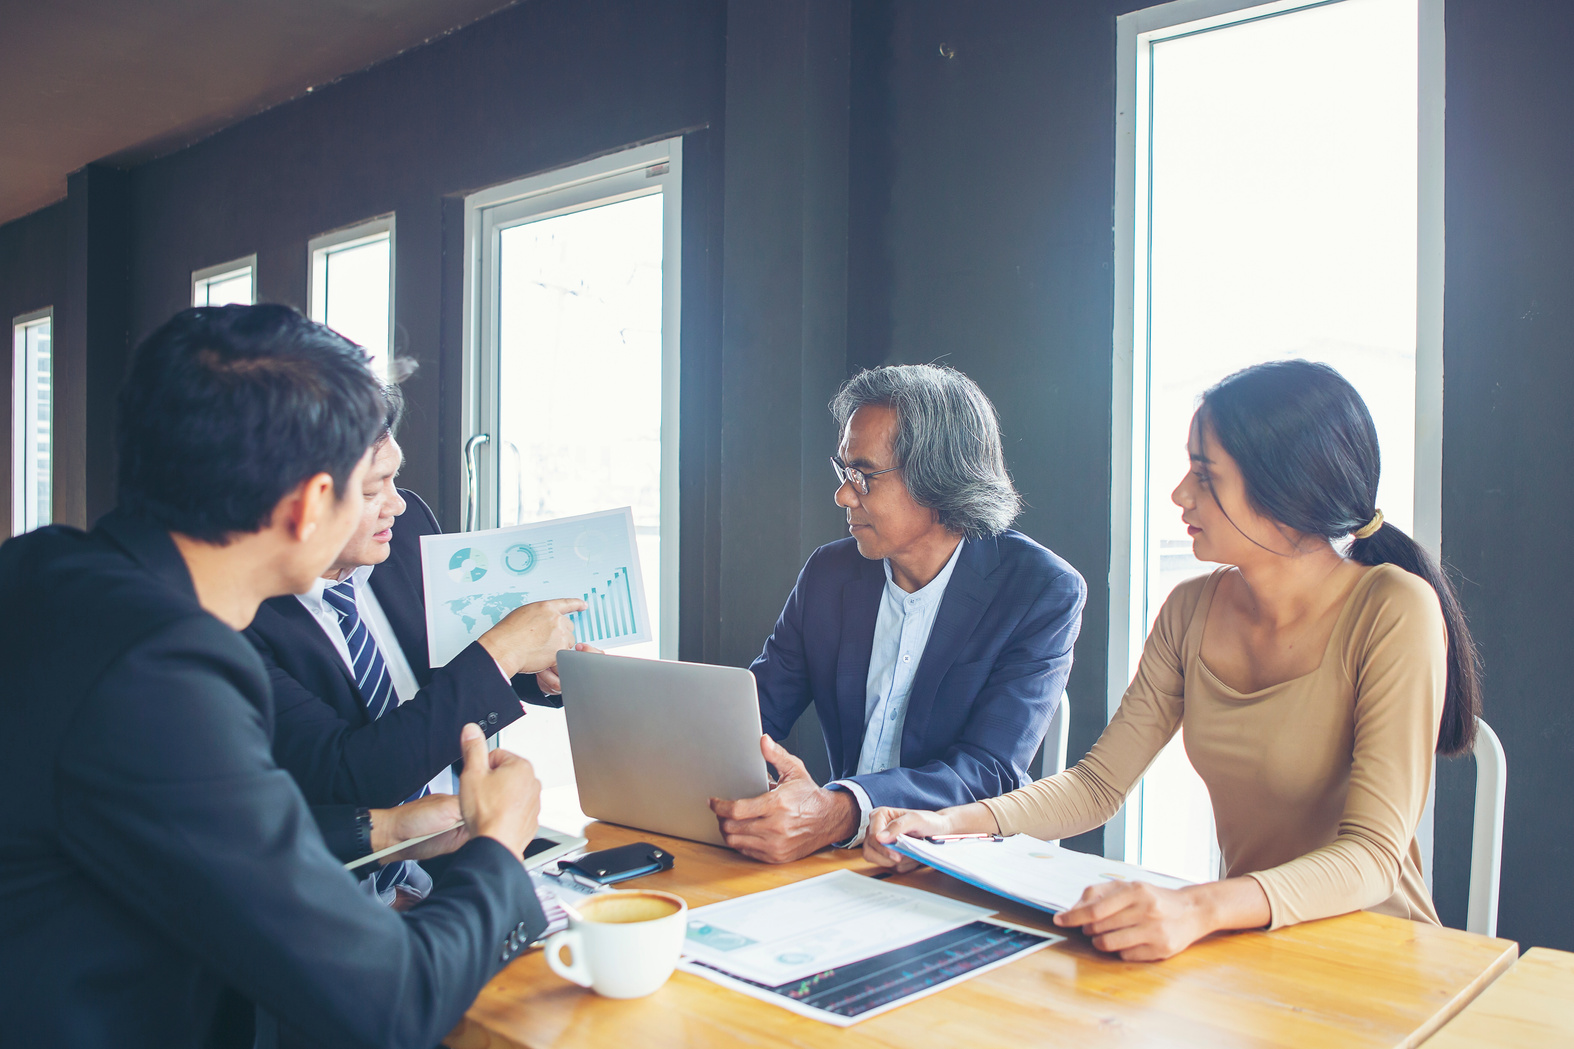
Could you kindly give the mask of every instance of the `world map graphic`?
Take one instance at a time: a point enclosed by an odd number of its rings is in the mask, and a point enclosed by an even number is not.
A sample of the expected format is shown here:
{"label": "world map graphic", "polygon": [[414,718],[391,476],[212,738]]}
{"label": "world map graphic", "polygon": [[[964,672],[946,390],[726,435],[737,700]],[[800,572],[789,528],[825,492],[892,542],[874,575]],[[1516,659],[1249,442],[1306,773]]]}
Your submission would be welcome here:
{"label": "world map graphic", "polygon": [[495,626],[508,614],[526,602],[527,594],[519,592],[503,592],[490,594],[475,594],[443,602],[449,611],[461,621],[467,634],[473,633],[483,617],[490,620],[488,627]]}

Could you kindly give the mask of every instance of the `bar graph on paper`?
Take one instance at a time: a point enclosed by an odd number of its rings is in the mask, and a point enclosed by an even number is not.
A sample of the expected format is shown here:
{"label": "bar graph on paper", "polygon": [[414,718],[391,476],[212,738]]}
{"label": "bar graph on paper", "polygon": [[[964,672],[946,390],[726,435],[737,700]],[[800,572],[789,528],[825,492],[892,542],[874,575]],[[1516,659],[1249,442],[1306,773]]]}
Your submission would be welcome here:
{"label": "bar graph on paper", "polygon": [[576,640],[609,649],[652,639],[631,508],[626,508],[468,533],[422,536],[421,543],[429,653],[432,667],[444,665],[523,605],[554,598],[576,598],[585,602],[585,610],[569,613]]}
{"label": "bar graph on paper", "polygon": [[589,591],[581,595],[589,607],[584,611],[571,614],[569,618],[574,622],[576,640],[587,642],[606,642],[632,635],[638,630],[638,621],[628,567],[618,567],[601,587],[591,587]]}

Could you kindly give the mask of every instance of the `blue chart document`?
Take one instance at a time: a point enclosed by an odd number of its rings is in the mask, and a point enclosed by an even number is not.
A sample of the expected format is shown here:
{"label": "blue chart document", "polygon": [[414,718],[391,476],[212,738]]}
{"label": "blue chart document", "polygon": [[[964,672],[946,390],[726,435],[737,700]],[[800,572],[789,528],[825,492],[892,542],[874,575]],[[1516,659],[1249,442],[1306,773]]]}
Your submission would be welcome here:
{"label": "blue chart document", "polygon": [[421,540],[426,619],[431,665],[441,667],[508,614],[523,604],[554,598],[580,598],[590,607],[572,616],[576,639],[604,649],[648,641],[651,634],[631,508],[625,508],[475,532],[423,536]]}

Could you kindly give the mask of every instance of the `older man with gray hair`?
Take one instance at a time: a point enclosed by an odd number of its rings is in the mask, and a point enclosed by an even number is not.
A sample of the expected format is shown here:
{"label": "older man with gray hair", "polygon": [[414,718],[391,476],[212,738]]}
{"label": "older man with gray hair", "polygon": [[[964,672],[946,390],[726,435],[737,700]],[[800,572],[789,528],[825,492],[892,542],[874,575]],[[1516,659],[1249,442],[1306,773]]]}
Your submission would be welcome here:
{"label": "older man with gray hair", "polygon": [[[779,775],[775,788],[756,798],[710,801],[729,846],[764,862],[789,862],[832,844],[848,848],[860,844],[875,806],[936,809],[1000,795],[1029,782],[1028,768],[1066,685],[1087,590],[1080,575],[1056,554],[1009,527],[1022,505],[1006,470],[995,409],[973,380],[949,367],[914,365],[868,369],[847,382],[830,405],[841,431],[839,454],[831,458],[851,537],[820,547],[807,561],[760,656],[754,662],[763,725],[762,752]],[[812,702],[820,719],[834,780],[820,788],[800,760],[776,743]]]}

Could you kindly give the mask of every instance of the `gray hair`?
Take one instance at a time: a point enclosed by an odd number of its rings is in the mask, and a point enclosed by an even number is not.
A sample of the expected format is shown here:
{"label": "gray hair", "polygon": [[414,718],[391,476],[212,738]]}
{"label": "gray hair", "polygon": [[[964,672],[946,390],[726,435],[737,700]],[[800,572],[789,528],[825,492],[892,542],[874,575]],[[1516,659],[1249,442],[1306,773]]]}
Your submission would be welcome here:
{"label": "gray hair", "polygon": [[951,531],[973,539],[996,535],[1008,528],[1021,510],[1022,502],[1006,470],[996,410],[977,384],[957,369],[935,365],[899,365],[863,370],[843,384],[829,406],[841,431],[858,408],[880,405],[892,408],[898,417],[893,451],[913,500],[938,514],[939,523]]}

